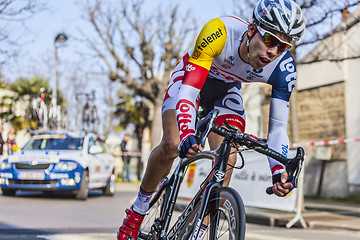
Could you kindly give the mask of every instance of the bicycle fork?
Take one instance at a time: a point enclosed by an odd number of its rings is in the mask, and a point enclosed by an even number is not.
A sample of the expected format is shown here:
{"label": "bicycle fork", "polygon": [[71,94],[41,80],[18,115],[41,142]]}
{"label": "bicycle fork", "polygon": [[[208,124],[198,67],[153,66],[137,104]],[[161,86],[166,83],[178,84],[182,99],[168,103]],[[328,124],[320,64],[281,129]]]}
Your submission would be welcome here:
{"label": "bicycle fork", "polygon": [[170,224],[171,217],[174,210],[176,200],[179,192],[180,186],[184,177],[184,169],[180,162],[177,168],[173,183],[172,181],[171,187],[171,191],[164,216],[164,223],[163,221],[160,235],[159,240],[168,239],[177,239],[180,232],[197,206],[200,202],[200,198],[204,191],[203,188],[200,189],[192,200],[188,205],[169,232],[167,235],[167,230]]}
{"label": "bicycle fork", "polygon": [[204,220],[205,215],[208,205],[210,197],[210,195],[213,190],[214,189],[221,186],[218,183],[214,182],[210,182],[206,187],[204,191],[203,197],[201,203],[201,208],[199,212],[199,214],[197,218],[195,227],[189,239],[194,240],[198,239],[198,236],[201,225]]}
{"label": "bicycle fork", "polygon": [[[201,225],[204,220],[205,215],[211,195],[216,189],[222,187],[224,182],[226,169],[229,155],[226,153],[229,153],[231,148],[227,141],[224,141],[219,148],[219,152],[220,152],[219,156],[224,156],[225,159],[219,159],[215,162],[215,166],[210,176],[210,180],[206,186],[204,192],[203,197],[201,203],[201,208],[196,223],[195,228],[190,238],[192,240],[198,239],[198,236]],[[210,236],[214,236],[216,233],[216,228],[212,228],[208,230],[210,231]],[[220,203],[216,202],[216,206]],[[216,219],[216,223],[219,221]],[[217,206],[214,207],[217,209]],[[215,197],[217,196],[212,196]]]}

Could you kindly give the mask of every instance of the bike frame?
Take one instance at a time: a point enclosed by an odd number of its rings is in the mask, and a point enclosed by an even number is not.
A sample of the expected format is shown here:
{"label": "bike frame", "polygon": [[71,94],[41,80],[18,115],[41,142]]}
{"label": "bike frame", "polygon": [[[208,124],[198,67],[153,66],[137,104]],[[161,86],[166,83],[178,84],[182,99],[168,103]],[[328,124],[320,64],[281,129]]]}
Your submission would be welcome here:
{"label": "bike frame", "polygon": [[[205,146],[205,140],[210,131],[225,137],[218,149],[213,151],[200,153],[193,157],[185,159],[181,159],[169,181],[166,179],[150,203],[151,209],[165,191],[164,198],[161,203],[160,213],[160,217],[155,219],[148,236],[140,231],[139,237],[143,239],[177,239],[182,232],[186,223],[190,220],[192,221],[187,225],[192,228],[190,239],[195,240],[197,239],[201,225],[205,217],[209,201],[215,199],[215,205],[214,209],[218,209],[219,205],[218,189],[222,187],[224,182],[229,157],[231,153],[231,148],[239,145],[273,158],[285,165],[289,176],[287,182],[292,182],[294,187],[297,187],[298,178],[304,158],[304,149],[299,147],[294,158],[289,159],[278,152],[268,147],[266,140],[244,133],[238,133],[236,129],[224,121],[226,128],[213,124],[219,112],[215,109],[209,113],[206,117],[198,121],[196,134],[197,142]],[[188,166],[190,164],[200,159],[206,159],[206,158],[214,160],[214,164],[209,174],[200,186],[200,189],[182,213],[169,232],[168,230],[172,215],[181,184]],[[218,216],[214,225],[210,223],[209,236],[211,240],[216,237],[218,226]],[[273,194],[272,187],[270,187],[265,191],[269,194]],[[194,210],[200,206],[200,210],[194,215]],[[190,232],[187,226],[185,235]],[[214,216],[210,216],[212,221]]]}
{"label": "bike frame", "polygon": [[[201,208],[198,216],[197,216],[195,228],[190,239],[196,239],[199,233],[200,227],[204,219],[208,203],[212,192],[218,188],[222,187],[224,182],[226,169],[231,148],[230,139],[225,138],[219,148],[213,151],[205,151],[191,158],[181,159],[169,181],[165,181],[160,188],[160,189],[150,204],[150,207],[156,202],[164,190],[166,191],[170,191],[169,199],[162,208],[161,212],[162,212],[163,219],[157,219],[160,229],[160,235],[158,239],[177,239],[177,238],[194,209],[200,204]],[[188,165],[200,159],[209,159],[215,161],[212,169],[201,185],[199,190],[195,196],[182,213],[171,229],[167,231],[169,227],[171,219],[182,181],[185,175]],[[215,234],[214,232],[210,233],[211,234]],[[141,235],[139,236],[146,237]]]}

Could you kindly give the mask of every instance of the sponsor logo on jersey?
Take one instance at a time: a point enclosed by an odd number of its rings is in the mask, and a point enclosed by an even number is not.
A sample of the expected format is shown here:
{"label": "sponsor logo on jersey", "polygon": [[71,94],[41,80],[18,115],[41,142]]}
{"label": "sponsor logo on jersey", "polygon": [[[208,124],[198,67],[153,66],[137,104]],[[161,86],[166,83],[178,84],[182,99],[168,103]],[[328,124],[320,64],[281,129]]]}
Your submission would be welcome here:
{"label": "sponsor logo on jersey", "polygon": [[188,72],[192,71],[196,69],[193,65],[189,64],[187,64],[186,69],[187,73]]}
{"label": "sponsor logo on jersey", "polygon": [[248,75],[246,78],[246,79],[251,81],[255,79],[256,78],[263,78],[263,75],[259,74],[263,71],[263,69],[259,69],[257,70],[253,69],[252,71],[248,70],[246,70],[246,72]]}
{"label": "sponsor logo on jersey", "polygon": [[201,53],[200,51],[196,50],[195,50],[192,55],[192,58],[196,60],[200,57]]}
{"label": "sponsor logo on jersey", "polygon": [[289,146],[284,144],[281,145],[282,149],[282,155],[286,157],[287,157],[289,149]]}
{"label": "sponsor logo on jersey", "polygon": [[231,67],[231,66],[227,64],[223,64],[221,65],[223,68],[230,69]]}
{"label": "sponsor logo on jersey", "polygon": [[219,30],[212,33],[208,36],[203,38],[202,40],[203,40],[197,47],[197,49],[202,50],[205,48],[211,43],[219,38],[223,35],[222,31],[219,27],[218,29]]}
{"label": "sponsor logo on jersey", "polygon": [[289,73],[285,79],[287,83],[288,81],[288,90],[290,93],[295,86],[296,78],[295,66],[293,63],[293,59],[290,57],[281,62],[279,67],[280,67],[281,72],[288,71]]}
{"label": "sponsor logo on jersey", "polygon": [[191,101],[184,99],[180,99],[182,100],[179,100],[175,109],[180,111],[181,112],[177,114],[177,117],[178,127],[180,131],[180,137],[181,139],[185,139],[186,136],[191,133],[192,133],[196,132],[190,128],[189,125],[191,124],[192,118],[190,111],[191,108],[195,108],[195,106]]}
{"label": "sponsor logo on jersey", "polygon": [[226,57],[224,61],[224,62],[232,65],[235,65],[234,62],[235,59],[234,56],[231,56],[226,59]]}
{"label": "sponsor logo on jersey", "polygon": [[261,69],[253,69],[253,72],[258,73],[264,72],[263,71],[262,67]]}

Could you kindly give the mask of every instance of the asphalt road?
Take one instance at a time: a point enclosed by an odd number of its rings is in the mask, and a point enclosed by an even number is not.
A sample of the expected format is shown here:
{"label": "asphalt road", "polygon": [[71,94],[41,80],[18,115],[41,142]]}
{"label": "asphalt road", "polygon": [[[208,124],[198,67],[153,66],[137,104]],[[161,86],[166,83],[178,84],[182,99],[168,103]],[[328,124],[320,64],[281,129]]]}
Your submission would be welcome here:
{"label": "asphalt road", "polygon": [[[17,197],[7,197],[0,195],[0,240],[5,235],[19,235],[24,234],[47,235],[71,233],[71,234],[88,233],[111,233],[115,236],[119,226],[125,215],[124,210],[131,205],[131,203],[136,195],[136,187],[125,185],[117,185],[117,190],[114,197],[104,197],[100,191],[91,191],[88,199],[84,201],[74,199],[71,195],[57,194],[47,195],[40,192],[18,192]],[[42,240],[48,238],[38,238]],[[100,238],[91,238],[94,239],[102,239]]]}
{"label": "asphalt road", "polygon": [[[133,201],[137,193],[138,185],[132,184],[118,184],[116,193],[114,197],[103,197],[100,192],[91,192],[88,201],[83,201],[75,200],[70,196],[57,194],[48,196],[40,192],[21,192],[15,197],[5,197],[0,194],[0,240],[20,240],[24,239],[29,240],[101,240],[114,240],[116,235],[117,230],[125,215],[124,211]],[[337,230],[315,230],[294,228],[290,229],[249,224],[247,224],[246,240],[286,240],[290,239],[295,240],[343,240],[341,239],[351,240],[360,239],[360,232],[356,232]]]}

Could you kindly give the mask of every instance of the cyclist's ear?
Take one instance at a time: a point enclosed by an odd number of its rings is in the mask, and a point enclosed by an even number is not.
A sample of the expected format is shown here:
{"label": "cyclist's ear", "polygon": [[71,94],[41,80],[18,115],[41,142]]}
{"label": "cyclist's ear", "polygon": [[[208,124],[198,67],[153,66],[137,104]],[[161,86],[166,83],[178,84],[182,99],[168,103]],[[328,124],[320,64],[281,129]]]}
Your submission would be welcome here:
{"label": "cyclist's ear", "polygon": [[250,23],[248,26],[248,32],[247,37],[250,39],[252,39],[255,35],[257,31],[257,29],[254,23]]}

